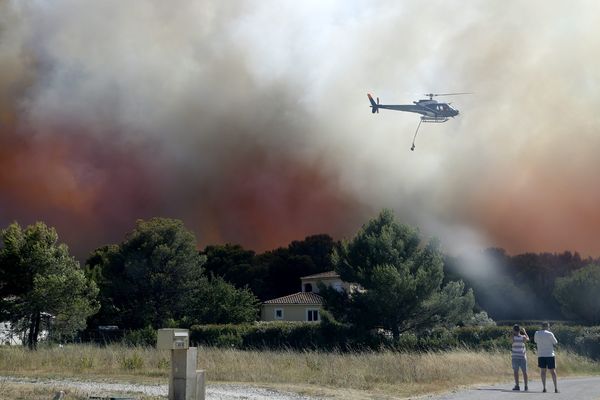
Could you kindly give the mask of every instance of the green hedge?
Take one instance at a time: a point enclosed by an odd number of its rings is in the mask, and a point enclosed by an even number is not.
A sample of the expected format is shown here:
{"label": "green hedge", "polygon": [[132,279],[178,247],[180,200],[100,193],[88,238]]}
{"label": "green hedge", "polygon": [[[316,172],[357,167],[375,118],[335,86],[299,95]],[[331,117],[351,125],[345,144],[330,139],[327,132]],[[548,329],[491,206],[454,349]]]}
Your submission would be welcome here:
{"label": "green hedge", "polygon": [[340,350],[376,349],[382,345],[382,341],[375,336],[355,331],[351,326],[338,323],[325,318],[321,323],[299,322],[295,323],[285,322],[261,322],[252,324],[230,325],[195,325],[190,328],[190,340],[193,344],[223,347],[234,347],[244,349],[294,349],[303,350],[307,349]]}
{"label": "green hedge", "polygon": [[339,340],[332,341],[324,325],[312,323],[298,323],[270,322],[263,323],[236,325],[212,325],[192,326],[190,330],[190,339],[192,343],[221,347],[234,347],[244,349],[262,349],[266,348],[273,349],[289,348],[296,349],[327,349],[334,348],[340,344]]}
{"label": "green hedge", "polygon": [[[222,347],[233,347],[243,349],[314,349],[343,351],[348,350],[375,350],[384,348],[405,351],[441,351],[459,347],[479,350],[500,349],[510,349],[509,326],[461,327],[451,329],[439,328],[417,334],[411,333],[403,334],[396,342],[386,335],[375,333],[356,332],[351,326],[325,320],[319,324],[310,323],[266,322],[238,325],[193,325],[189,333],[192,344]],[[559,342],[558,348],[568,349],[595,359],[600,359],[600,327],[560,326],[551,327]],[[533,336],[539,326],[526,326],[525,328],[532,340],[529,344],[530,349],[534,349]]]}

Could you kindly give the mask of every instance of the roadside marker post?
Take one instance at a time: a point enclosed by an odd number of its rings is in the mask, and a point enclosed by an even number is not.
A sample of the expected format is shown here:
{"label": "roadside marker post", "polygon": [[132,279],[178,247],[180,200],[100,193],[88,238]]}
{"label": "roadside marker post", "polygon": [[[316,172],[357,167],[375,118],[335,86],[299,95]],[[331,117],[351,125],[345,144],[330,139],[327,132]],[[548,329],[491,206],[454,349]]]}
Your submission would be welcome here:
{"label": "roadside marker post", "polygon": [[169,400],[205,400],[205,371],[196,369],[197,365],[197,347],[189,347],[189,331],[186,329],[159,329],[157,339],[157,350],[171,350],[171,370],[169,382]]}

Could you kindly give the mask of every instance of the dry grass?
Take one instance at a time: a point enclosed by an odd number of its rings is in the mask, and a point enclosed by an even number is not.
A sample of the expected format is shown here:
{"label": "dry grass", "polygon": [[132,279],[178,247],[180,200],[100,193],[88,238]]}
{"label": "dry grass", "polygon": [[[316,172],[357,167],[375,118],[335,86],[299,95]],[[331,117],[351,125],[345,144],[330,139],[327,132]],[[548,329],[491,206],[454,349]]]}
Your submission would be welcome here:
{"label": "dry grass", "polygon": [[[0,400],[13,400],[17,399],[38,400],[47,400],[52,399],[58,390],[50,388],[41,387],[31,384],[16,384],[1,382],[0,385]],[[88,396],[76,391],[65,392],[64,400],[83,400],[88,398]]]}
{"label": "dry grass", "polygon": [[[338,353],[279,351],[243,351],[231,349],[199,348],[198,367],[207,370],[207,379],[212,382],[242,382],[264,386],[282,388],[311,394],[332,395],[339,398],[391,398],[443,391],[458,387],[477,383],[508,382],[512,379],[509,351],[478,352],[463,350],[426,353],[406,353],[384,352],[362,353]],[[34,352],[15,347],[0,347],[0,375],[20,376],[73,377],[80,379],[115,380],[134,382],[166,383],[169,372],[169,353],[151,348],[136,348],[119,346],[99,347],[87,345],[77,345],[63,347],[44,348]],[[600,365],[588,359],[569,353],[563,352],[557,356],[559,376],[600,374]],[[530,374],[535,380],[537,373],[533,355],[530,355]]]}
{"label": "dry grass", "polygon": [[[444,391],[477,383],[509,382],[513,379],[509,351],[478,352],[464,350],[424,353],[405,353],[387,352],[343,354],[311,352],[243,352],[232,350],[203,349],[200,358],[201,366],[206,369],[208,378],[212,380],[278,384],[283,387],[294,385],[308,392],[327,395],[333,393],[339,394],[342,388],[346,391],[342,397],[369,398],[374,395],[381,399],[383,395],[405,396]],[[568,352],[558,356],[560,376],[600,374],[600,364]],[[531,356],[530,368],[536,372],[534,358]],[[366,393],[370,394],[366,397],[361,396]]]}
{"label": "dry grass", "polygon": [[117,346],[100,347],[91,345],[70,345],[63,348],[56,347],[42,347],[37,351],[30,351],[24,347],[0,347],[0,373],[5,375],[20,376],[51,377],[75,377],[79,378],[104,377],[119,378],[124,381],[130,378],[137,382],[154,382],[156,377],[163,380],[168,377],[170,365],[169,359],[170,355],[167,351],[159,351],[153,348]]}
{"label": "dry grass", "polygon": [[[56,394],[59,390],[59,388],[40,387],[39,385],[29,384],[4,383],[0,383],[0,400],[48,400],[53,399]],[[77,390],[63,390],[65,394],[62,400],[88,400],[89,396],[88,394]],[[131,397],[141,400],[161,400],[160,398],[135,395]]]}

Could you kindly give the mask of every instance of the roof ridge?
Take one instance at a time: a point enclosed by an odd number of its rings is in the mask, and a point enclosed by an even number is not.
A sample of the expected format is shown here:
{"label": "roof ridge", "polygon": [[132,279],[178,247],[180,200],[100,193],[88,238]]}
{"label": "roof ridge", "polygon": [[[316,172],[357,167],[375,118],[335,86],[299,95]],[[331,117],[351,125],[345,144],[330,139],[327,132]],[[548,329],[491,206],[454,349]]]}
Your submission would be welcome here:
{"label": "roof ridge", "polygon": [[326,271],[315,274],[310,275],[301,277],[300,279],[318,278],[321,277],[340,277],[340,275],[334,270],[330,270],[332,271]]}
{"label": "roof ridge", "polygon": [[292,294],[273,299],[268,300],[262,303],[264,304],[323,304],[323,297],[313,292],[298,292]]}

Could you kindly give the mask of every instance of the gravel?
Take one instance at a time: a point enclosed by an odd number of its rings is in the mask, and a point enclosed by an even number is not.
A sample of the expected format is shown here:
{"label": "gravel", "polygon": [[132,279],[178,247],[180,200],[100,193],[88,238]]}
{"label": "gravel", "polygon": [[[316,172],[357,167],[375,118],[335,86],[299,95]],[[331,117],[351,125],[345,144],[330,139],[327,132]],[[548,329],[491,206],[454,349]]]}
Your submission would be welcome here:
{"label": "gravel", "polygon": [[[65,379],[53,379],[25,378],[4,376],[0,376],[0,383],[25,384],[32,384],[55,389],[56,391],[68,389],[75,390],[89,394],[91,396],[104,396],[112,394],[121,394],[126,393],[134,396],[142,394],[148,396],[160,396],[167,397],[168,393],[168,385],[151,385],[116,383],[84,381]],[[206,400],[232,400],[237,399],[260,400],[314,400],[318,398],[304,396],[298,394],[267,389],[238,384],[215,384],[206,386]]]}

